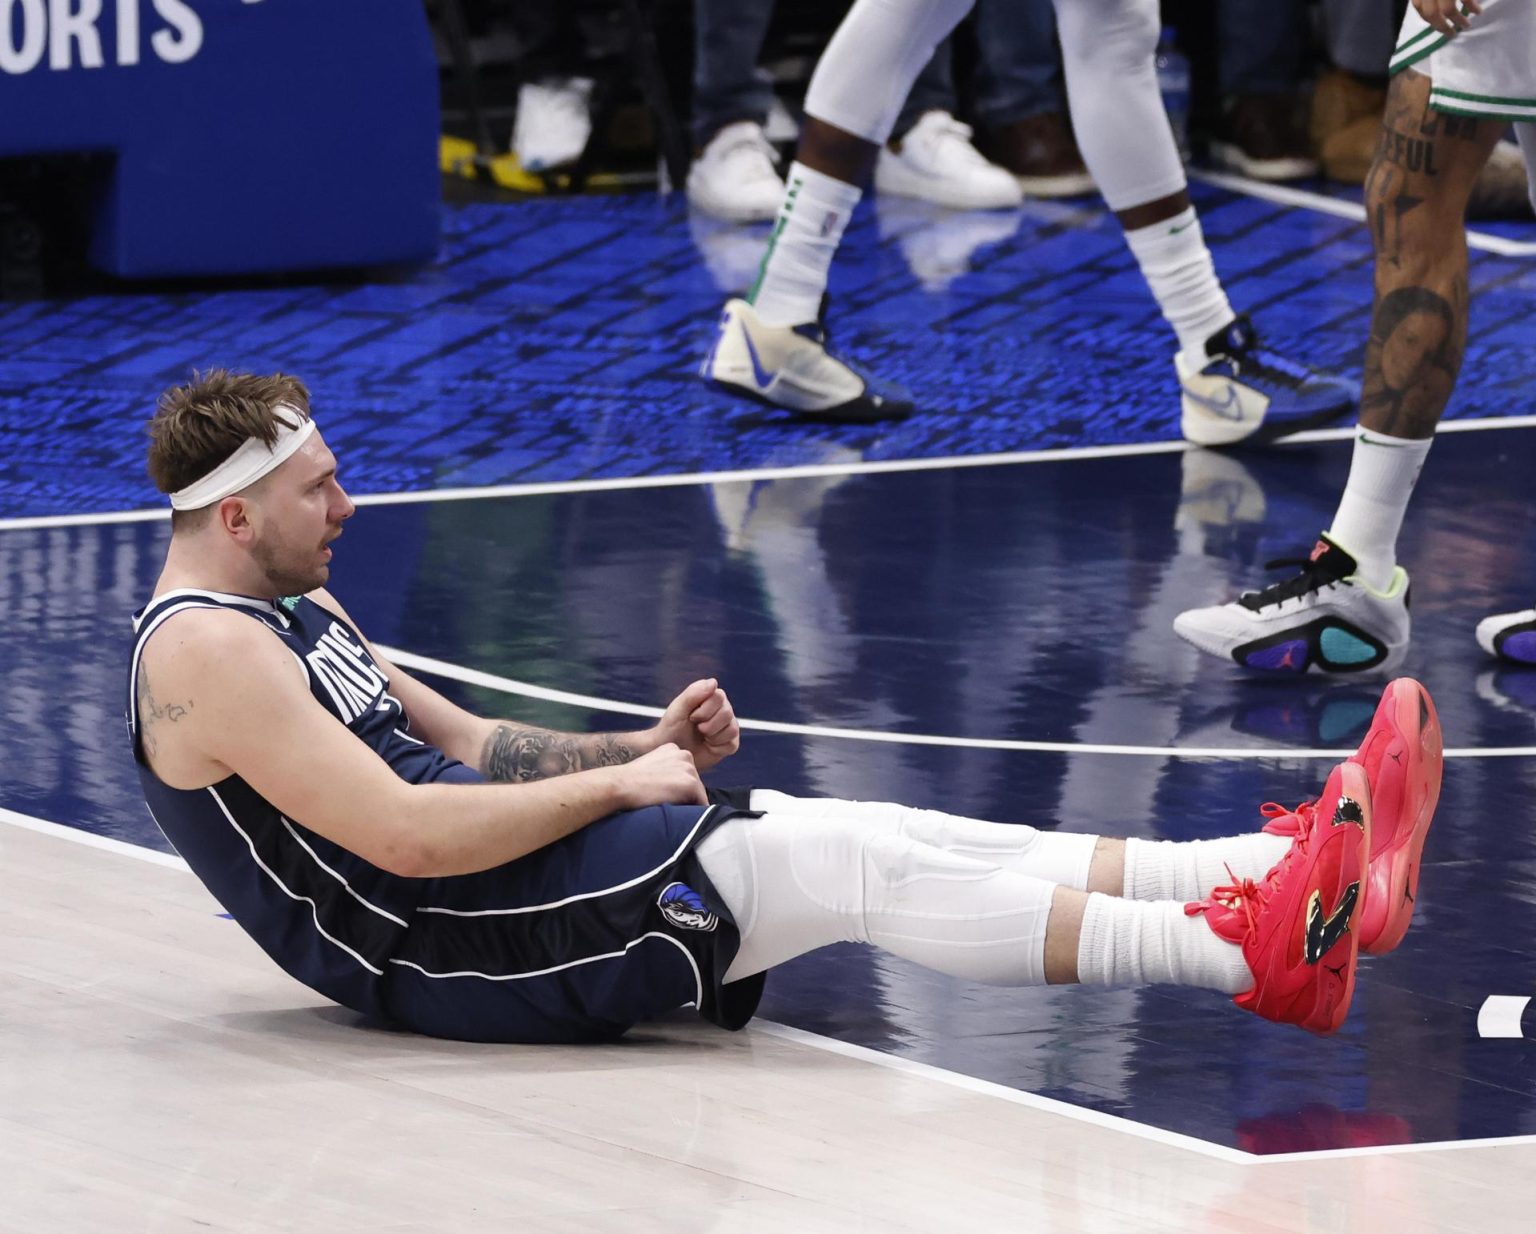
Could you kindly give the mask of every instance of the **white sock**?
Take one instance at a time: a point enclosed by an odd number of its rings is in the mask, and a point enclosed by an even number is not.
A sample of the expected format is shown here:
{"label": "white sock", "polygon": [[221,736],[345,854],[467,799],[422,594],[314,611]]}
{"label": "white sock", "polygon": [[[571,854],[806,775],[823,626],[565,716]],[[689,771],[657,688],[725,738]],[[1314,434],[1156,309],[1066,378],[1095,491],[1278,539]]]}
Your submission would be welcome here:
{"label": "white sock", "polygon": [[829,268],[849,219],[862,194],[861,189],[811,169],[796,161],[786,174],[786,193],[754,287],[748,296],[760,319],[769,326],[790,326],[816,321],[827,284]]}
{"label": "white sock", "polygon": [[1084,985],[1121,986],[1166,983],[1203,987],[1237,995],[1255,984],[1238,946],[1218,937],[1200,916],[1186,916],[1182,904],[1175,902],[1146,903],[1091,893],[1083,915],[1078,955],[1078,979]]}
{"label": "white sock", "polygon": [[1198,352],[1203,359],[1205,342],[1212,335],[1232,322],[1235,316],[1215,272],[1196,212],[1192,207],[1174,217],[1143,228],[1125,231],[1125,238],[1160,309],[1177,334],[1180,350]]}
{"label": "white sock", "polygon": [[1434,439],[1404,439],[1361,428],[1356,435],[1349,478],[1329,533],[1357,560],[1359,576],[1371,587],[1384,591],[1390,584],[1396,564],[1396,543],[1412,492]]}
{"label": "white sock", "polygon": [[1290,849],[1292,838],[1258,831],[1247,834],[1202,841],[1150,841],[1131,837],[1125,843],[1123,896],[1138,901],[1195,901],[1205,897],[1216,887],[1230,883],[1234,877],[1259,881]]}

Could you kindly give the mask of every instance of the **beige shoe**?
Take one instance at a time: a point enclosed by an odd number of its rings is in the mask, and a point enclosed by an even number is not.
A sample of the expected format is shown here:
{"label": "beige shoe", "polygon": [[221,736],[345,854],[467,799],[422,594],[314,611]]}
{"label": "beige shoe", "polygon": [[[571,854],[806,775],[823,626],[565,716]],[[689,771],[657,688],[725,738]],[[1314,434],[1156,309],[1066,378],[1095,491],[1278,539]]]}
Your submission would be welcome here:
{"label": "beige shoe", "polygon": [[1534,216],[1527,168],[1519,147],[1512,141],[1499,141],[1479,175],[1469,200],[1467,215],[1468,219],[1529,219]]}
{"label": "beige shoe", "polygon": [[1333,133],[1319,149],[1319,155],[1325,177],[1335,182],[1362,185],[1367,177],[1380,141],[1382,118],[1379,113],[1361,117]]}
{"label": "beige shoe", "polygon": [[1379,137],[1381,118],[1385,110],[1386,88],[1370,84],[1343,70],[1333,69],[1320,76],[1314,89],[1310,127],[1312,143],[1327,178],[1346,183],[1362,184],[1371,164]]}

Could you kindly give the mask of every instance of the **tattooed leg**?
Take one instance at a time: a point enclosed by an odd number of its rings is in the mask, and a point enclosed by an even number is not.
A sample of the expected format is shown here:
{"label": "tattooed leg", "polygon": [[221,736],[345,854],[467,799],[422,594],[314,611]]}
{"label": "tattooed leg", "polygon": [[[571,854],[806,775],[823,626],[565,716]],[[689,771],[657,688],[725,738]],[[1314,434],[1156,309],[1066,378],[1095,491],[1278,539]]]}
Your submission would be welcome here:
{"label": "tattooed leg", "polygon": [[1468,317],[1468,267],[1464,215],[1473,183],[1505,127],[1502,122],[1443,114],[1428,107],[1431,78],[1409,69],[1393,78],[1376,156],[1365,184],[1365,202],[1375,250],[1375,297],[1370,334],[1366,347],[1360,421],[1362,427],[1400,438],[1431,437],[1453,389],[1464,351]]}

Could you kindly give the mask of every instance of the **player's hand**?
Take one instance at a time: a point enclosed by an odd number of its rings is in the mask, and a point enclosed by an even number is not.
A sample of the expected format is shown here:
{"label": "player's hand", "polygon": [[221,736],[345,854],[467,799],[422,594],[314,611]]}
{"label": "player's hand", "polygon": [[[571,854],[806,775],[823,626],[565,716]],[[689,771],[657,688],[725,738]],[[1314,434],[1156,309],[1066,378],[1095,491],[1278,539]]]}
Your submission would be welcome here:
{"label": "player's hand", "polygon": [[693,756],[673,743],[667,742],[627,763],[611,768],[620,786],[620,809],[636,809],[659,804],[708,804],[706,794],[698,773]]}
{"label": "player's hand", "polygon": [[1415,8],[1428,24],[1441,34],[1451,35],[1470,27],[1470,16],[1482,13],[1479,0],[1412,0]]}
{"label": "player's hand", "polygon": [[698,680],[690,684],[672,701],[653,731],[659,741],[673,743],[692,754],[699,771],[708,770],[740,748],[740,729],[728,696],[714,678]]}

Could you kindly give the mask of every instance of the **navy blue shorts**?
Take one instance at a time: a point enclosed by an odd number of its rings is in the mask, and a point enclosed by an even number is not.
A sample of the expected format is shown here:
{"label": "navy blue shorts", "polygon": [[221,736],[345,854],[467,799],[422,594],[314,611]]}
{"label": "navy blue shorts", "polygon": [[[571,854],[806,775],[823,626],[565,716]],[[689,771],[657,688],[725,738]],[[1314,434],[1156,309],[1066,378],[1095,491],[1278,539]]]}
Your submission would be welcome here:
{"label": "navy blue shorts", "polygon": [[697,843],[721,822],[743,811],[719,803],[709,807],[657,806],[610,816],[519,860],[482,873],[428,881],[402,945],[387,968],[382,999],[391,1016],[406,1027],[433,1036],[487,1042],[568,1043],[614,1040],[637,1022],[691,1003],[704,1017],[726,1028],[738,1029],[750,1019],[763,992],[763,975],[725,985],[722,979],[740,944],[736,925],[694,856]]}

